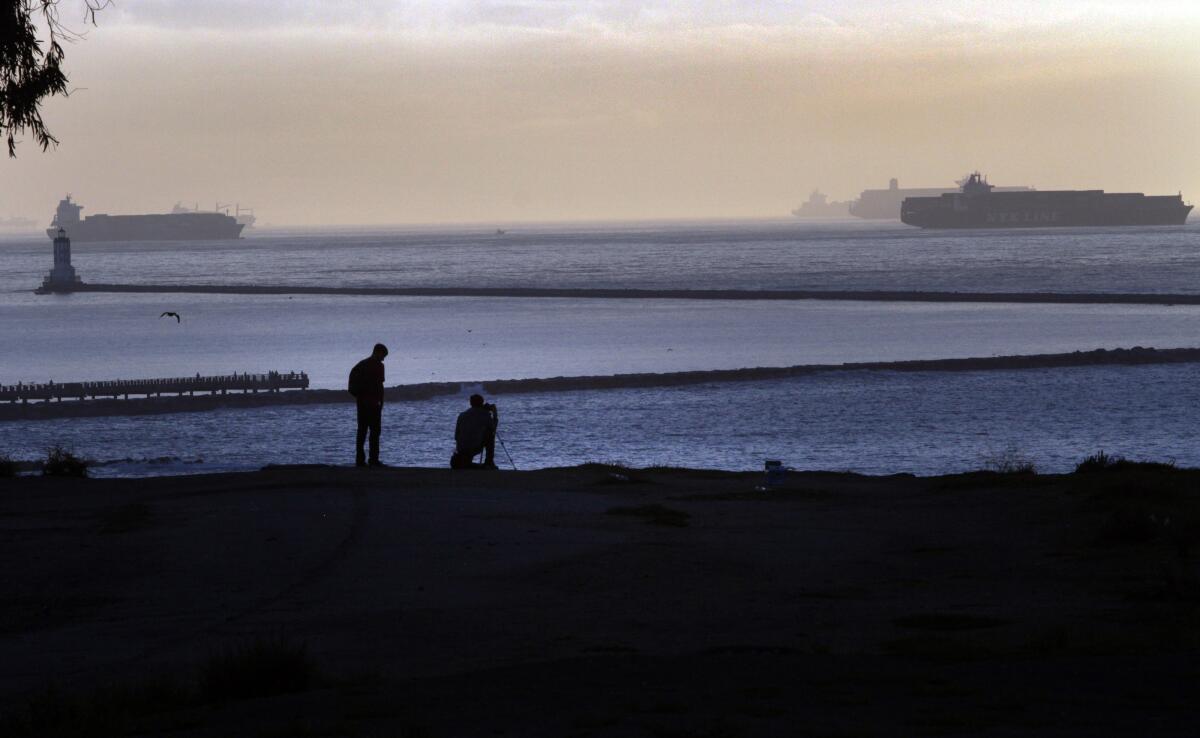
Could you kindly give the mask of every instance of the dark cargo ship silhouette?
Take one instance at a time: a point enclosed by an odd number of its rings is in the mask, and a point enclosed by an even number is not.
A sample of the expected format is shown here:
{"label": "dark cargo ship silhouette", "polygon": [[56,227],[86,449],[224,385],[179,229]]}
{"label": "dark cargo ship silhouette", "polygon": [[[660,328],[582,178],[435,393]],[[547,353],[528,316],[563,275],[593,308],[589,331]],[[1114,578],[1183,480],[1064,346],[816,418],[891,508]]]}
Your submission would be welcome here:
{"label": "dark cargo ship silhouette", "polygon": [[134,241],[213,240],[238,239],[244,226],[231,216],[222,213],[194,212],[133,215],[117,215],[97,214],[80,219],[80,211],[84,208],[73,202],[69,193],[58,205],[51,227],[45,232],[53,239],[61,227],[73,241]]}
{"label": "dark cargo ship silhouette", "polygon": [[924,228],[993,228],[1090,226],[1183,225],[1193,206],[1183,202],[1182,196],[1147,196],[1142,193],[1106,193],[1102,190],[1003,192],[996,192],[983,176],[975,171],[963,185],[961,191],[932,197],[908,197],[901,205],[901,219],[904,223]]}

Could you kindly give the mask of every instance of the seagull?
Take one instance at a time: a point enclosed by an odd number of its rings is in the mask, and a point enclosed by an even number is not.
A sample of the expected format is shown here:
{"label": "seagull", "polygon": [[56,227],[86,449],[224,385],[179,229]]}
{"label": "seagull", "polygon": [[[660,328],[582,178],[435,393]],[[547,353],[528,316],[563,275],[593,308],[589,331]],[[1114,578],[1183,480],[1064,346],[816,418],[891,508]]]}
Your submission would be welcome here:
{"label": "seagull", "polygon": [[160,315],[160,319],[163,317],[169,317],[167,316],[173,317],[177,320],[177,324],[181,322],[181,318],[179,314],[175,312],[169,311],[165,311]]}

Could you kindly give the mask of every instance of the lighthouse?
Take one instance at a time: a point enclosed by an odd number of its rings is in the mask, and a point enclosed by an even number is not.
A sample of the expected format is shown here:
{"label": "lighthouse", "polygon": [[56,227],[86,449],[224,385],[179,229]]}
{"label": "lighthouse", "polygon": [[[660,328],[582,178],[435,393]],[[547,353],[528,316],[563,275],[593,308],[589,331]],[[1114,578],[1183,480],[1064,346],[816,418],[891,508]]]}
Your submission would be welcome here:
{"label": "lighthouse", "polygon": [[56,237],[53,242],[53,266],[38,292],[44,294],[54,292],[72,292],[82,283],[71,263],[71,243],[63,228],[59,228]]}

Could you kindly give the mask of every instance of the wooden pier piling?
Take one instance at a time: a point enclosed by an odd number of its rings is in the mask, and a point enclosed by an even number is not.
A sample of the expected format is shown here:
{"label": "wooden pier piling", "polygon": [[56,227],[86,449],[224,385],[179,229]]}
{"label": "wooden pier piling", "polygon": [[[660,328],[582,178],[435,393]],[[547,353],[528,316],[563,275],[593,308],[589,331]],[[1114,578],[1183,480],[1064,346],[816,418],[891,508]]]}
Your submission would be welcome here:
{"label": "wooden pier piling", "polygon": [[309,376],[303,372],[271,372],[261,374],[248,373],[219,376],[202,376],[198,374],[194,377],[121,380],[33,384],[0,385],[0,403],[20,403],[107,398],[116,399],[127,399],[131,396],[155,397],[164,395],[193,396],[198,392],[211,394],[277,392],[284,390],[306,390],[309,386]]}

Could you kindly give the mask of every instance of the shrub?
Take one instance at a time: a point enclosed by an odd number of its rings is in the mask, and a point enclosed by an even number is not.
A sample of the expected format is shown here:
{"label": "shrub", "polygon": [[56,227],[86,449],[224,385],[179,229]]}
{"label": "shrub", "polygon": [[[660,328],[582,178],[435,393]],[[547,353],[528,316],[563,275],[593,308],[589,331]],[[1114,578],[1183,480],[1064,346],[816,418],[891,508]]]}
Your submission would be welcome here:
{"label": "shrub", "polygon": [[1109,471],[1136,470],[1159,471],[1166,471],[1175,469],[1174,462],[1161,462],[1131,461],[1119,456],[1110,456],[1102,450],[1097,453],[1087,457],[1076,466],[1075,473],[1082,474]]}
{"label": "shrub", "polygon": [[1022,455],[1018,448],[1010,446],[1003,451],[983,459],[984,469],[1001,474],[1024,474],[1031,475],[1036,474],[1036,467],[1033,461]]}
{"label": "shrub", "polygon": [[282,638],[256,640],[245,645],[227,650],[210,657],[200,670],[200,689],[204,699],[216,701],[246,699],[306,691],[315,679],[315,667],[304,644],[294,644]]}
{"label": "shrub", "polygon": [[1124,461],[1123,457],[1116,457],[1110,456],[1102,450],[1097,453],[1087,457],[1077,464],[1074,472],[1078,474],[1104,470],[1110,468],[1118,461]]}
{"label": "shrub", "polygon": [[16,462],[6,455],[0,454],[0,478],[14,478],[17,474],[17,466]]}
{"label": "shrub", "polygon": [[46,460],[43,464],[42,472],[44,476],[73,477],[88,477],[88,462],[77,457],[70,451],[58,444],[48,449]]}

